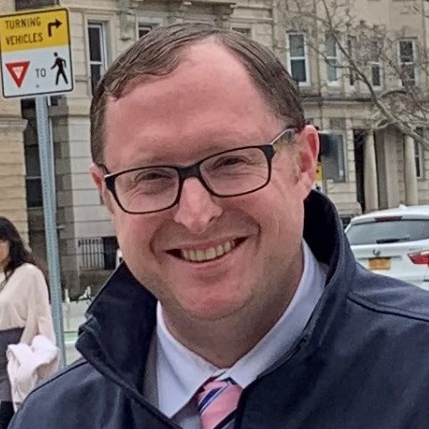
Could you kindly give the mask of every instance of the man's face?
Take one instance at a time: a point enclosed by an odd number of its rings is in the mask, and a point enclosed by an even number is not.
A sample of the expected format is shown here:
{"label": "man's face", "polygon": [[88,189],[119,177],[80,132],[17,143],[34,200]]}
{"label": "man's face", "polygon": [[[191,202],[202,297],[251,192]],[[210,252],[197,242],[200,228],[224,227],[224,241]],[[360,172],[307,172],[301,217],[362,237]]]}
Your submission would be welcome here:
{"label": "man's face", "polygon": [[[309,192],[314,176],[318,145],[316,132],[310,127],[297,135],[297,147],[284,150],[274,156],[271,181],[266,187],[254,193],[238,197],[218,198],[210,195],[197,178],[188,178],[184,183],[179,203],[173,208],[153,214],[134,215],[123,212],[106,189],[99,168],[92,166],[92,174],[103,195],[111,214],[124,258],[131,271],[162,303],[166,318],[173,323],[181,318],[216,320],[231,317],[250,317],[276,310],[275,306],[286,306],[298,283],[302,272],[301,244],[303,224],[303,201]],[[194,45],[186,54],[186,58],[174,72],[164,77],[145,77],[120,99],[109,101],[106,114],[105,165],[111,173],[135,167],[159,165],[175,165],[184,166],[221,151],[249,145],[267,144],[287,126],[295,126],[279,120],[269,109],[240,63],[221,46],[209,41]],[[208,261],[192,262],[188,260],[191,251],[203,258],[213,255],[214,248],[222,255]]]}

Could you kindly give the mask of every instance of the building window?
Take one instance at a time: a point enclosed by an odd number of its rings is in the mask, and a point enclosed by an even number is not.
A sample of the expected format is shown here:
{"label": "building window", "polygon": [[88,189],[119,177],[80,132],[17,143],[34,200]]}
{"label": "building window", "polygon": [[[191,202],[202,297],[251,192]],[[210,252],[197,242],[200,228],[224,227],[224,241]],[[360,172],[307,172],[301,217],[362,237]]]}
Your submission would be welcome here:
{"label": "building window", "polygon": [[320,136],[320,158],[322,163],[324,179],[331,180],[335,182],[345,182],[346,180],[345,162],[344,135],[341,131],[333,131],[328,133],[322,133]]}
{"label": "building window", "polygon": [[339,52],[337,43],[333,35],[327,35],[326,40],[326,44],[325,48],[326,50],[325,54],[326,56],[325,60],[327,65],[327,77],[328,83],[335,85],[339,85],[339,69],[340,65],[339,56]]}
{"label": "building window", "polygon": [[371,63],[371,80],[373,87],[380,87],[382,86],[381,73],[381,68],[380,64],[372,62]]}
{"label": "building window", "polygon": [[[415,156],[416,170],[416,174],[417,178],[422,179],[424,176],[424,151],[422,146],[419,142],[415,141],[414,140],[415,148]],[[424,132],[423,128],[419,127],[414,131],[421,136],[423,136]]]}
{"label": "building window", "polygon": [[149,33],[155,26],[156,25],[150,24],[139,23],[138,26],[138,38],[140,38]]}
{"label": "building window", "polygon": [[250,38],[251,38],[251,29],[247,27],[233,27],[232,30],[240,33]]}
{"label": "building window", "polygon": [[30,208],[34,208],[43,207],[43,201],[42,188],[40,167],[39,152],[38,145],[26,145],[25,148],[26,182],[26,190],[27,206]]}
{"label": "building window", "polygon": [[413,86],[417,84],[417,76],[415,60],[416,60],[416,45],[414,39],[403,39],[399,41],[399,60],[400,74],[402,86],[411,85]]}
{"label": "building window", "polygon": [[107,69],[106,40],[105,24],[101,22],[88,22],[88,34],[89,52],[90,72],[91,90],[93,94],[97,84]]}
{"label": "building window", "polygon": [[307,47],[305,41],[305,33],[288,33],[287,39],[288,43],[288,70],[292,77],[300,84],[309,84],[308,59],[307,51]]}
{"label": "building window", "polygon": [[[355,56],[355,52],[356,38],[352,36],[348,36],[347,39],[347,50],[350,60],[351,58],[354,62],[356,60]],[[356,74],[355,70],[352,65],[349,68],[349,82],[350,86],[354,86],[356,79]]]}
{"label": "building window", "polygon": [[369,61],[370,69],[370,77],[372,86],[376,88],[380,88],[383,86],[382,67],[380,58],[381,58],[382,45],[382,41],[378,39],[371,40],[370,55],[370,63]]}

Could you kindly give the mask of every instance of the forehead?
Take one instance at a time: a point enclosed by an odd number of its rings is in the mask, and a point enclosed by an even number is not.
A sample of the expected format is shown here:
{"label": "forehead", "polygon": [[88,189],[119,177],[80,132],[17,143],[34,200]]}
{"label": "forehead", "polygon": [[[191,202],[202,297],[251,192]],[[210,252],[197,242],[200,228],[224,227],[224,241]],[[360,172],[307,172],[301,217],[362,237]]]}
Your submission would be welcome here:
{"label": "forehead", "polygon": [[228,145],[260,144],[273,136],[277,130],[276,125],[279,121],[265,101],[244,67],[235,57],[223,47],[212,41],[205,41],[189,48],[178,68],[168,75],[145,77],[140,81],[119,100],[109,100],[106,111],[106,132],[105,159],[116,167],[129,166],[130,162],[139,163],[151,162],[155,159],[161,158],[179,161],[212,151],[228,149]]}

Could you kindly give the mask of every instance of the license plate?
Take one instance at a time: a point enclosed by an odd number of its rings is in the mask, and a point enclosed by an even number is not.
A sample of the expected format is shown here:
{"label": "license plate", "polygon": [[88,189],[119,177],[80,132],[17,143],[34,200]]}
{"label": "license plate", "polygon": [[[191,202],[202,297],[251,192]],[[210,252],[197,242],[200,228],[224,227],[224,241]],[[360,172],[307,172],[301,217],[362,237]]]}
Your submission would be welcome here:
{"label": "license plate", "polygon": [[389,270],[391,266],[391,263],[390,258],[373,258],[369,259],[369,269],[372,270]]}

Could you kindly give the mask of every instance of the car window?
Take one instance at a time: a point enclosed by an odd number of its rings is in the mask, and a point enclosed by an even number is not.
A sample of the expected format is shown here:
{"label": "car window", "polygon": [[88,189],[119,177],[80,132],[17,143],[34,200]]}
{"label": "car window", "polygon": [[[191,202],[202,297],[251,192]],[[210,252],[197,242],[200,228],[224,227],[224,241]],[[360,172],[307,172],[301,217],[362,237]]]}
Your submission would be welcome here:
{"label": "car window", "polygon": [[346,233],[348,239],[351,245],[370,244],[378,244],[422,240],[429,239],[429,219],[401,219],[389,221],[360,223],[350,225]]}

